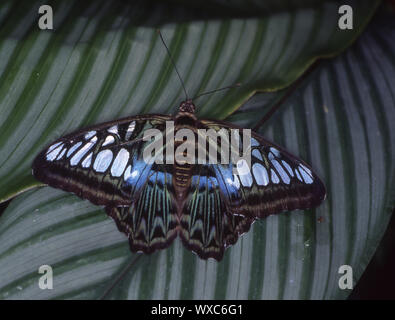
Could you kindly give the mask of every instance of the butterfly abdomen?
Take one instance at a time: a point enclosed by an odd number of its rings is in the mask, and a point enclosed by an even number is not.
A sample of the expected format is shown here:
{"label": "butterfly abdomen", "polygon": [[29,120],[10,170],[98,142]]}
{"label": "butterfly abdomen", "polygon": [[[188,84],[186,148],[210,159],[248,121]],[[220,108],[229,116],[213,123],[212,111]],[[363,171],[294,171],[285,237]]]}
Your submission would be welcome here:
{"label": "butterfly abdomen", "polygon": [[177,199],[181,200],[185,198],[185,195],[188,191],[190,187],[191,183],[191,174],[193,167],[193,165],[187,164],[182,165],[174,164],[174,169],[173,182],[176,194]]}
{"label": "butterfly abdomen", "polygon": [[177,201],[182,202],[186,197],[186,195],[189,191],[194,163],[194,159],[188,159],[188,150],[195,150],[195,142],[187,139],[184,135],[185,129],[192,133],[196,136],[197,131],[196,124],[196,119],[195,115],[188,112],[179,112],[176,117],[175,122],[175,135],[174,148],[175,152],[174,157],[174,162],[173,183],[175,190]]}

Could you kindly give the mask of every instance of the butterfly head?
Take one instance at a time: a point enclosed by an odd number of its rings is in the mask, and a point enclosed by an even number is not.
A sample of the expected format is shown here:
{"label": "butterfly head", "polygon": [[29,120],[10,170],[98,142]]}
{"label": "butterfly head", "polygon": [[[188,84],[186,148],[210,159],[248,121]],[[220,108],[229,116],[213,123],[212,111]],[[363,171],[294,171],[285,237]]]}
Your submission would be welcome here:
{"label": "butterfly head", "polygon": [[193,100],[189,99],[185,101],[184,101],[180,104],[179,111],[180,112],[185,112],[194,114],[195,112],[195,106],[192,101]]}

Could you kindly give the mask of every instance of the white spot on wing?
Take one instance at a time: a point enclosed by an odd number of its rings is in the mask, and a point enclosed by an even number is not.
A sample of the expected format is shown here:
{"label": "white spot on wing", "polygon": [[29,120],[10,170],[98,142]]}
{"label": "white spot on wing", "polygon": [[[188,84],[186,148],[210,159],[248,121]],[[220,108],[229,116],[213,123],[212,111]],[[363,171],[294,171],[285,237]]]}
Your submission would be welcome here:
{"label": "white spot on wing", "polygon": [[102,145],[103,146],[105,146],[111,144],[115,142],[115,139],[112,135],[108,135]]}
{"label": "white spot on wing", "polygon": [[299,170],[306,184],[310,184],[313,183],[313,179],[312,178],[301,166],[300,164],[299,166]]}
{"label": "white spot on wing", "polygon": [[290,166],[285,160],[282,160],[282,163],[283,165],[289,173],[291,177],[294,177],[294,174],[291,167]]}
{"label": "white spot on wing", "polygon": [[63,148],[63,149],[57,157],[56,160],[60,160],[64,155],[67,149],[68,148]]}
{"label": "white spot on wing", "polygon": [[74,144],[69,150],[67,153],[67,157],[71,157],[69,156],[78,148],[82,145],[82,142],[77,142],[79,143]]}
{"label": "white spot on wing", "polygon": [[86,143],[85,144],[85,145],[76,152],[70,160],[70,164],[73,166],[77,165],[79,162],[84,156],[95,144],[97,140],[97,138],[95,135],[91,140]]}
{"label": "white spot on wing", "polygon": [[138,170],[134,170],[131,174],[132,179],[133,178],[135,178],[139,175],[139,171]]}
{"label": "white spot on wing", "polygon": [[98,172],[105,172],[110,165],[113,157],[113,154],[111,150],[104,150],[100,152],[97,155],[93,165],[93,169]]}
{"label": "white spot on wing", "polygon": [[271,179],[274,184],[278,184],[280,181],[277,175],[273,169],[271,169]]}
{"label": "white spot on wing", "polygon": [[275,155],[275,157],[279,158],[280,157],[280,153],[276,148],[272,147],[270,147],[271,152]]}
{"label": "white spot on wing", "polygon": [[310,177],[313,177],[311,170],[302,164],[301,164],[298,166],[305,170],[306,172],[306,173],[310,175]]}
{"label": "white spot on wing", "polygon": [[281,179],[285,184],[289,184],[290,182],[290,178],[286,172],[277,160],[271,160],[271,161],[273,165],[276,169],[281,178]]}
{"label": "white spot on wing", "polygon": [[237,169],[240,180],[243,186],[248,187],[249,187],[252,185],[253,181],[251,174],[250,169],[248,165],[246,160],[242,159],[237,162]]}
{"label": "white spot on wing", "polygon": [[129,160],[129,153],[126,149],[122,148],[118,153],[113,163],[111,168],[111,172],[112,176],[116,177],[120,177],[122,175]]}
{"label": "white spot on wing", "polygon": [[119,126],[115,125],[111,127],[107,130],[109,133],[110,133],[118,135],[118,127]]}
{"label": "white spot on wing", "polygon": [[47,152],[46,157],[47,161],[52,161],[57,157],[59,153],[62,149],[63,145],[64,144],[60,142],[59,144],[55,144],[58,146],[55,148],[49,148],[52,150],[49,152]]}
{"label": "white spot on wing", "polygon": [[135,179],[140,173],[136,168],[132,173],[131,171],[132,167],[130,164],[126,169],[124,175],[124,180],[126,181],[130,178]]}
{"label": "white spot on wing", "polygon": [[96,131],[89,131],[89,132],[84,135],[86,136],[84,136],[87,141],[89,139],[95,135],[96,135]]}
{"label": "white spot on wing", "polygon": [[262,155],[261,154],[259,150],[257,149],[253,149],[252,154],[253,156],[262,161],[263,161]]}
{"label": "white spot on wing", "polygon": [[252,166],[252,168],[253,174],[258,185],[262,185],[264,186],[268,185],[269,181],[269,179],[266,168],[260,164],[256,163]]}
{"label": "white spot on wing", "polygon": [[135,129],[136,122],[134,121],[132,121],[129,125],[125,136],[125,140],[129,140],[130,137]]}
{"label": "white spot on wing", "polygon": [[259,142],[254,138],[251,138],[251,147],[254,147],[259,146]]}
{"label": "white spot on wing", "polygon": [[127,181],[127,180],[131,175],[131,165],[129,165],[126,169],[124,173],[124,180]]}
{"label": "white spot on wing", "polygon": [[49,153],[61,144],[64,142],[58,142],[54,144],[49,147],[47,151],[47,155]]}
{"label": "white spot on wing", "polygon": [[92,158],[92,154],[94,153],[91,153],[93,152],[89,153],[87,157],[83,160],[81,166],[82,164],[82,167],[86,168],[90,167]]}
{"label": "white spot on wing", "polygon": [[302,183],[303,181],[298,170],[299,169],[295,169],[295,172],[298,179],[298,181],[299,179]]}

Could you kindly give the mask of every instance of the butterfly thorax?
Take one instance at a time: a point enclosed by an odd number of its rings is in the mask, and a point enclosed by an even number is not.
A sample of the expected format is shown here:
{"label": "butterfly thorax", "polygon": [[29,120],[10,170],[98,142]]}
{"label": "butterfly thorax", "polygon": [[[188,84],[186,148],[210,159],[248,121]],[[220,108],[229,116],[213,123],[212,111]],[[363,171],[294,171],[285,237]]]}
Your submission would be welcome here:
{"label": "butterfly thorax", "polygon": [[[198,121],[194,113],[195,111],[195,106],[192,102],[192,99],[181,102],[179,110],[175,117],[175,138],[174,145],[176,152],[182,153],[179,157],[185,157],[186,155],[187,144],[192,142],[186,141],[185,137],[182,139],[177,137],[177,132],[181,133],[180,130],[188,129],[197,134],[197,123]],[[191,183],[192,172],[195,164],[187,161],[177,161],[177,154],[175,154],[174,170],[173,181],[177,202],[183,202],[185,199],[190,187]],[[182,144],[185,148],[177,148]],[[192,148],[195,148],[194,144]]]}

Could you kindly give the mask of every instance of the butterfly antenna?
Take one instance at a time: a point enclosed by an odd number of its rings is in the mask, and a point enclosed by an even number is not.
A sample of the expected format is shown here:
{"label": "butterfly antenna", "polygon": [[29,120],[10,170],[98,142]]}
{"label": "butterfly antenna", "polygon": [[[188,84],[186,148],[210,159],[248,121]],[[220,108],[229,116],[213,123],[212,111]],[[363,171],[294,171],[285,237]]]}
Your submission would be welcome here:
{"label": "butterfly antenna", "polygon": [[220,91],[229,89],[239,87],[241,86],[241,83],[238,83],[225,87],[202,93],[196,96],[195,96],[193,100],[194,100],[204,95],[210,94]]}
{"label": "butterfly antenna", "polygon": [[159,35],[161,40],[167,51],[169,57],[172,63],[179,78],[183,88],[186,98],[186,100],[188,100],[188,96],[184,83],[182,79],[175,63],[173,59],[169,49],[165,42],[163,37],[159,29],[157,29],[157,31]]}

